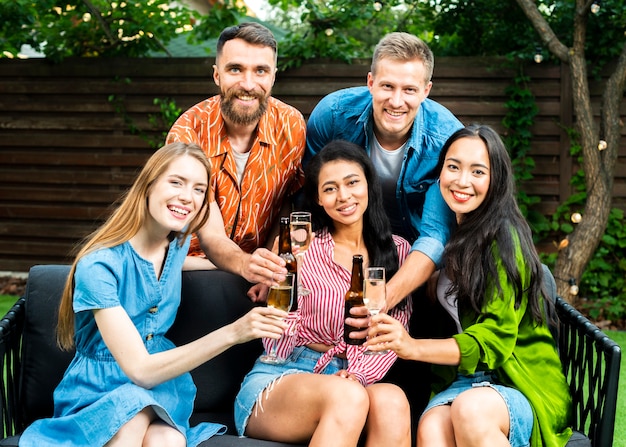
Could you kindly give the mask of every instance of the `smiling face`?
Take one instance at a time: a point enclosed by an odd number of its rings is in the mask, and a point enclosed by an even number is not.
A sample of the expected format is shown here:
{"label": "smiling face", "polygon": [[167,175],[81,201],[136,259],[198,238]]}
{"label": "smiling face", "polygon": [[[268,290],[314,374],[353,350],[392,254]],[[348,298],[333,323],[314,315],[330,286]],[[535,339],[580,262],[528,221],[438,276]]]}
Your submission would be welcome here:
{"label": "smiling face", "polygon": [[439,179],[441,193],[447,204],[457,216],[457,222],[461,221],[463,215],[475,210],[484,202],[489,189],[491,177],[489,155],[485,143],[479,137],[464,137],[453,142],[447,151]]}
{"label": "smiling face", "polygon": [[372,95],[374,124],[374,132],[380,144],[387,150],[394,150],[401,146],[408,138],[413,122],[421,104],[427,98],[433,82],[427,81],[426,71],[422,60],[402,61],[386,58],[378,62],[375,76],[370,72],[368,76],[367,84]]}
{"label": "smiling face", "polygon": [[350,226],[356,223],[362,224],[364,214],[368,206],[368,183],[364,171],[358,163],[344,160],[335,160],[324,164],[320,169],[318,187],[318,203],[333,221],[335,226]]}
{"label": "smiling face", "polygon": [[148,222],[152,223],[154,227],[166,234],[182,231],[201,209],[208,189],[208,180],[206,168],[194,157],[187,155],[174,159],[165,171],[153,184],[148,195],[148,209],[149,217]]}
{"label": "smiling face", "polygon": [[267,104],[275,78],[276,66],[276,55],[271,47],[250,44],[242,39],[236,38],[226,42],[214,65],[214,81],[219,87],[222,100],[221,105],[222,112],[226,120],[239,125],[247,125],[256,124],[266,110]]}

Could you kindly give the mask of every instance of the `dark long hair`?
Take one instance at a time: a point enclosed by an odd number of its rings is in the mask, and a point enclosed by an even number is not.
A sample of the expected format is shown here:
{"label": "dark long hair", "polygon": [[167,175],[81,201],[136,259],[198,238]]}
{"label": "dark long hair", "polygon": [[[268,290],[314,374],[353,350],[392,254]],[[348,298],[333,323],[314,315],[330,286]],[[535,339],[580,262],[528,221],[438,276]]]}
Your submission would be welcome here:
{"label": "dark long hair", "polygon": [[[480,138],[487,148],[490,166],[490,181],[488,190],[484,200],[478,208],[464,215],[456,230],[451,236],[446,246],[444,260],[446,272],[452,281],[451,292],[456,294],[460,306],[470,305],[475,312],[481,313],[487,303],[489,287],[496,287],[496,291],[503,294],[498,273],[498,262],[502,263],[509,281],[514,285],[515,295],[515,304],[518,308],[525,292],[528,296],[528,305],[536,322],[543,322],[543,305],[541,301],[543,270],[532,239],[531,231],[516,202],[514,179],[510,157],[500,137],[491,127],[483,125],[473,125],[457,131],[448,139],[441,152],[437,172],[441,172],[448,150],[453,143],[463,138]],[[530,273],[530,282],[528,288],[524,289],[524,282],[516,263],[517,238],[524,261]]]}
{"label": "dark long hair", "polygon": [[391,226],[383,206],[382,191],[379,179],[371,161],[363,148],[351,142],[340,140],[335,140],[327,144],[319,153],[315,155],[307,165],[305,171],[305,178],[304,191],[307,207],[311,212],[314,231],[326,228],[332,232],[335,224],[322,207],[318,203],[319,174],[323,166],[327,163],[339,160],[357,163],[363,169],[368,185],[368,206],[363,217],[363,239],[368,252],[370,265],[385,267],[388,280],[398,271],[399,261],[396,247],[392,237]]}

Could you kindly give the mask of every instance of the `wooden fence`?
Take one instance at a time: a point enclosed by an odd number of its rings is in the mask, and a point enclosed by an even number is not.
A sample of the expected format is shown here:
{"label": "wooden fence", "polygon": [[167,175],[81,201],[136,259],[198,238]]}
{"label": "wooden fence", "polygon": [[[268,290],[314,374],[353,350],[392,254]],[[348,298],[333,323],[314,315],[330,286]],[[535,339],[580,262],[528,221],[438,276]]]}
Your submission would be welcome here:
{"label": "wooden fence", "polygon": [[[182,110],[218,92],[212,80],[212,59],[188,58],[184,59],[80,59],[54,64],[42,59],[18,60],[0,59],[0,271],[27,271],[33,264],[68,262],[68,256],[77,242],[95,228],[108,213],[111,205],[132,182],[138,170],[153,151],[147,140],[160,141],[167,126],[157,123],[161,112],[154,99],[173,100]],[[532,79],[531,88],[540,109],[533,130],[534,179],[522,186],[527,193],[541,197],[540,212],[549,213],[570,194],[569,180],[576,167],[569,154],[569,143],[565,129],[573,124],[570,82],[567,67],[530,64],[526,72]],[[441,58],[436,61],[433,89],[430,96],[452,110],[465,124],[480,122],[492,125],[503,133],[501,122],[505,112],[505,88],[511,84],[515,73],[501,66],[501,60],[470,58]],[[325,94],[341,88],[365,84],[370,61],[356,61],[351,64],[318,61],[278,75],[273,95],[298,108],[307,116]],[[626,137],[623,133],[614,192],[614,204],[626,210]],[[593,86],[597,105],[600,91]]]}

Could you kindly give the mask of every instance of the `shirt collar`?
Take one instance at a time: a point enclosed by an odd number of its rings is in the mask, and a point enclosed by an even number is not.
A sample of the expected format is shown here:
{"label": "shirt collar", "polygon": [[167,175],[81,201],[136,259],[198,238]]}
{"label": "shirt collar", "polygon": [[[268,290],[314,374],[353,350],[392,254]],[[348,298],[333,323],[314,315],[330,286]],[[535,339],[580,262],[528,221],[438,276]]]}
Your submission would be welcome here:
{"label": "shirt collar", "polygon": [[265,112],[261,117],[258,124],[257,129],[257,135],[260,143],[267,145],[276,146],[277,144],[275,137],[276,133],[273,128],[272,124],[270,121],[270,115],[269,111],[270,107],[269,100],[268,101],[268,107]]}

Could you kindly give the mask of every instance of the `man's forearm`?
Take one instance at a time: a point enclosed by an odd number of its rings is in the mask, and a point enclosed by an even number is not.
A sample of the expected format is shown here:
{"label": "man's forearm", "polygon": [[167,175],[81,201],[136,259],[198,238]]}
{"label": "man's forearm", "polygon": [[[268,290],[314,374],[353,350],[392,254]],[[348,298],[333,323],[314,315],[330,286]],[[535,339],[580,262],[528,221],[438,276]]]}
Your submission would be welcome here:
{"label": "man's forearm", "polygon": [[434,262],[427,256],[421,252],[414,250],[407,257],[401,267],[389,282],[387,286],[387,307],[390,309],[396,305],[404,298],[426,282],[434,272],[436,267]]}
{"label": "man's forearm", "polygon": [[183,271],[202,270],[213,270],[217,268],[209,259],[198,256],[187,256],[184,262],[183,267]]}
{"label": "man's forearm", "polygon": [[225,237],[211,237],[207,238],[199,237],[201,247],[207,257],[218,269],[230,272],[244,277],[245,258],[250,255],[245,253],[237,244],[230,239]]}

